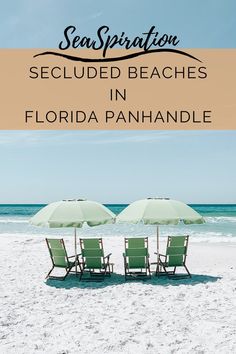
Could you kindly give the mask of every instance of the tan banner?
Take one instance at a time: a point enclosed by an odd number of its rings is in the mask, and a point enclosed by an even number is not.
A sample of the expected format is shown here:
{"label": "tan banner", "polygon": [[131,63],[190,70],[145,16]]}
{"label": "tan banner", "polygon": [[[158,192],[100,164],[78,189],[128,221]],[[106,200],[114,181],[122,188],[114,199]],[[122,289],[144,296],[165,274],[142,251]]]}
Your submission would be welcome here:
{"label": "tan banner", "polygon": [[[151,53],[124,60],[97,62],[89,61],[85,62],[72,60],[52,54],[34,57],[37,54],[46,51],[41,49],[1,49],[1,96],[0,129],[107,129],[161,129],[176,129],[180,130],[189,129],[236,129],[236,121],[235,117],[236,105],[235,95],[236,75],[235,65],[236,61],[236,49],[189,49],[183,51],[196,58],[172,52]],[[100,54],[87,50],[80,50],[66,51],[54,50],[55,53],[77,56],[89,59],[98,58]],[[127,51],[115,49],[111,51],[113,57],[127,56]]]}

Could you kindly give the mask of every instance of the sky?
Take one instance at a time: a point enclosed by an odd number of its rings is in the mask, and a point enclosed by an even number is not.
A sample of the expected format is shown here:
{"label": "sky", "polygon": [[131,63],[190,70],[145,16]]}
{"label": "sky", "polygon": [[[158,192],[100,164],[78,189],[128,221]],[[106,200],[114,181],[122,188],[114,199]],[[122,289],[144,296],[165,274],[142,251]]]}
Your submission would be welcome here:
{"label": "sky", "polygon": [[[188,203],[236,203],[236,191],[235,187],[236,175],[236,132],[228,131],[97,131],[0,131],[0,159],[1,163],[0,184],[0,203],[46,203],[65,198],[83,197],[105,203],[128,203],[141,198],[155,196],[168,197],[181,200]],[[100,25],[108,25],[114,34],[124,31],[130,36],[136,36],[146,31],[153,25],[162,33],[177,35],[180,40],[179,47],[186,48],[234,48],[236,36],[236,0],[177,0],[150,0],[146,1],[128,0],[101,0],[97,1],[65,0],[15,0],[2,2],[0,14],[0,48],[57,48],[62,38],[64,29],[69,25],[75,25],[81,35],[93,36]]]}
{"label": "sky", "polygon": [[82,35],[94,35],[98,27],[105,24],[109,26],[114,33],[124,31],[130,36],[140,34],[146,31],[154,24],[161,33],[176,34],[180,40],[179,47],[186,48],[226,48],[235,47],[236,15],[236,0],[180,0],[176,1],[170,0],[149,0],[145,1],[131,0],[97,0],[42,0],[38,1],[26,0],[13,0],[11,1],[2,1],[0,15],[0,48],[57,48],[59,43],[62,39],[64,28],[74,24]]}
{"label": "sky", "polygon": [[45,203],[68,198],[84,198],[105,203],[128,203],[145,197],[168,197],[188,203],[236,203],[236,190],[235,186],[236,176],[236,131],[0,131],[0,159],[1,163],[0,184],[0,203]]}

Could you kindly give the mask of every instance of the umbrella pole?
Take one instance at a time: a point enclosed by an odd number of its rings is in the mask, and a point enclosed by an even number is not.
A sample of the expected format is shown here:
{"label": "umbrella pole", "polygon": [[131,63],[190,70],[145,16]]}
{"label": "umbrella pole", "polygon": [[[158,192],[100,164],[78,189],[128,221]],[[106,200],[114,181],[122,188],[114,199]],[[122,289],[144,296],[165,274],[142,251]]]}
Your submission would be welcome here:
{"label": "umbrella pole", "polygon": [[77,275],[77,239],[76,226],[74,229],[74,241],[75,255],[75,265],[76,277]]}
{"label": "umbrella pole", "polygon": [[159,246],[159,226],[157,226],[157,270],[159,273],[159,255],[160,251]]}

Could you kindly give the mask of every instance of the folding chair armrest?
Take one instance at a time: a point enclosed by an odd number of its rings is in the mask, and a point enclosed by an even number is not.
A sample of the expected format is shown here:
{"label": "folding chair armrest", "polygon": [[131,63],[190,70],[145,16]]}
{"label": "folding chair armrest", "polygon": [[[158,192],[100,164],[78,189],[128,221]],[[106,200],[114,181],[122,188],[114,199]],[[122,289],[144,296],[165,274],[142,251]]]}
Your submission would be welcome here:
{"label": "folding chair armrest", "polygon": [[107,255],[103,258],[108,258],[109,259],[112,254],[113,253],[111,253]]}
{"label": "folding chair armrest", "polygon": [[84,261],[82,254],[78,254],[77,257],[78,260],[81,264],[85,262]]}
{"label": "folding chair armrest", "polygon": [[76,255],[70,256],[67,258],[75,258],[73,257],[77,258],[82,254],[78,254]]}
{"label": "folding chair armrest", "polygon": [[154,254],[167,258],[167,256],[160,253],[159,254],[156,252],[154,252]]}
{"label": "folding chair armrest", "polygon": [[158,255],[157,261],[156,264],[161,264],[161,266],[164,261],[164,264],[167,260],[167,255],[164,255],[159,253],[159,255],[156,251],[155,254]]}

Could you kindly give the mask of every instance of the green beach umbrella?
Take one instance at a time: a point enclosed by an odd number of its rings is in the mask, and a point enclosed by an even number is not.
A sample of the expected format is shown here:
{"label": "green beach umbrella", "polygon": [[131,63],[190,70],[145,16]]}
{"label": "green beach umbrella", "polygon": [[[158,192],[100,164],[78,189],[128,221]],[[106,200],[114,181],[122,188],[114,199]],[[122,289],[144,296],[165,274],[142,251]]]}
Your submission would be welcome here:
{"label": "green beach umbrella", "polygon": [[[37,226],[46,226],[50,228],[55,228],[74,227],[74,236],[75,256],[77,253],[77,237],[76,228],[81,228],[85,223],[90,226],[96,226],[109,223],[113,223],[115,220],[115,214],[111,212],[108,208],[101,204],[96,202],[82,199],[73,199],[69,200],[64,200],[56,202],[49,204],[43,208],[30,219],[30,224]],[[76,272],[77,270],[77,263],[76,265]]]}
{"label": "green beach umbrella", "polygon": [[157,253],[159,256],[159,225],[176,225],[182,222],[185,224],[201,224],[205,222],[202,216],[193,209],[187,205],[179,201],[174,200],[167,198],[146,198],[148,199],[139,200],[132,203],[123,210],[116,218],[117,222],[136,223],[142,222],[144,224],[157,225]]}

